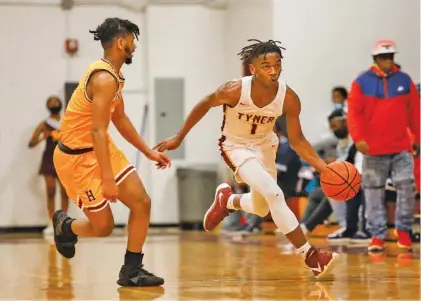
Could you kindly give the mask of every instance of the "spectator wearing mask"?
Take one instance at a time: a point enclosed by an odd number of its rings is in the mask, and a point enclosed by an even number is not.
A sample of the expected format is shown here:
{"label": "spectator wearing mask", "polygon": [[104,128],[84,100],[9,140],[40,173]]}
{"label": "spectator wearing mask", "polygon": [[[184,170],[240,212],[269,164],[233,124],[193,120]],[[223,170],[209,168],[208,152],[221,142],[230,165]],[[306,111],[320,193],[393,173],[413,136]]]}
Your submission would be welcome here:
{"label": "spectator wearing mask", "polygon": [[[346,210],[346,227],[328,236],[328,241],[335,242],[333,241],[342,242],[351,240],[355,241],[366,241],[369,236],[365,231],[364,208],[364,196],[363,189],[359,189],[361,190],[351,199],[346,202],[340,204],[345,204]],[[347,116],[343,109],[337,109],[328,116],[330,128],[338,139],[337,152],[337,160],[350,162],[356,166],[357,170],[361,173],[362,169],[362,154],[358,152],[351,138],[349,137],[347,123]],[[330,203],[334,206],[339,206],[337,201],[330,200]],[[358,226],[360,220],[361,222],[361,231],[358,231]]]}
{"label": "spectator wearing mask", "polygon": [[[323,223],[329,216],[333,212],[337,218],[341,228],[328,236],[329,243],[359,242],[368,240],[368,236],[365,231],[363,217],[364,195],[361,189],[355,197],[346,202],[338,202],[327,198],[318,186],[309,194],[309,205],[306,209],[301,225],[305,232],[311,232],[318,225]],[[340,160],[347,161],[355,165],[361,172],[361,167],[362,155],[356,151],[356,149],[348,134],[346,119],[346,113],[341,109],[335,109],[328,117],[329,125],[331,130],[338,139],[337,150],[337,156],[336,160]],[[336,158],[326,158],[327,163],[333,162]],[[361,227],[357,226],[361,220]],[[359,227],[362,231],[357,231]]]}
{"label": "spectator wearing mask", "polygon": [[68,205],[68,197],[64,188],[58,178],[56,172],[53,162],[53,156],[54,148],[56,147],[59,136],[60,122],[60,112],[62,108],[62,102],[57,96],[52,96],[47,99],[47,108],[50,113],[49,117],[41,122],[35,129],[28,146],[32,148],[36,146],[41,142],[46,141],[45,147],[39,170],[39,174],[43,176],[45,180],[47,193],[47,207],[49,219],[48,225],[43,232],[46,236],[54,233],[52,225],[52,217],[55,211],[55,205],[56,183],[60,184],[61,194],[61,205],[63,210],[67,211]]}
{"label": "spectator wearing mask", "polygon": [[332,101],[334,104],[334,108],[337,109],[345,109],[346,107],[346,102],[348,95],[348,93],[345,87],[341,86],[337,86],[332,89]]}
{"label": "spectator wearing mask", "polygon": [[384,204],[386,180],[390,172],[397,192],[396,226],[398,234],[398,247],[412,249],[411,231],[413,222],[415,191],[412,154],[408,150],[412,146],[407,131],[408,127],[414,135],[413,149],[419,154],[420,128],[420,104],[419,95],[415,86],[409,75],[399,70],[394,63],[396,48],[395,42],[388,40],[381,40],[376,43],[372,51],[374,65],[354,81],[348,98],[348,128],[358,150],[364,154],[362,179],[366,200],[366,207],[367,227],[372,236],[368,251],[383,251],[387,225],[386,212]]}

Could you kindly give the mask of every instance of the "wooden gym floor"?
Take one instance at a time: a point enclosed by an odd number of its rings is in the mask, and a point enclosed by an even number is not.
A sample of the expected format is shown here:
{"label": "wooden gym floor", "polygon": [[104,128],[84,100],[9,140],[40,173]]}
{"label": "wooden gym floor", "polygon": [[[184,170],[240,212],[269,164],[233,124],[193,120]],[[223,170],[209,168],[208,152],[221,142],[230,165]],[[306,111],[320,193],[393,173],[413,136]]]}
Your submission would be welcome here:
{"label": "wooden gym floor", "polygon": [[335,249],[342,254],[334,270],[331,278],[323,281],[315,281],[305,267],[302,259],[296,255],[284,238],[268,235],[251,236],[243,238],[200,232],[178,232],[157,233],[151,231],[145,247],[145,268],[165,278],[166,282],[163,287],[151,288],[120,288],[116,282],[125,251],[125,240],[124,233],[117,233],[108,238],[94,239],[80,239],[76,252],[76,257],[71,260],[63,259],[56,251],[50,239],[39,236],[6,235],[0,236],[0,300],[15,300],[228,300],[420,300],[420,251],[418,243],[412,253],[401,252],[394,243],[388,243],[388,250],[384,255],[372,256],[366,254],[366,246],[348,245],[337,247],[328,246],[323,239],[314,239],[310,241],[317,247]]}

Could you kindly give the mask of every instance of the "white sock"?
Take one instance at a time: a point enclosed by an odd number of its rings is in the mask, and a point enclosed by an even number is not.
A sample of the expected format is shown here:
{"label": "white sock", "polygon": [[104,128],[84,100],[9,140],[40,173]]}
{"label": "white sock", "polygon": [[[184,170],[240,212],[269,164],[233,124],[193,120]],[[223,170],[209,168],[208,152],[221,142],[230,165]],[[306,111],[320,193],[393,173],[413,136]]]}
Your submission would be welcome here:
{"label": "white sock", "polygon": [[[246,193],[244,194],[232,194],[229,198],[227,204],[227,209],[234,210],[240,210],[247,213],[251,213],[262,216],[265,216],[267,213],[262,214],[266,207],[267,207],[266,203],[267,202],[263,200],[264,204],[265,204],[265,208],[261,208],[257,203],[253,204],[252,199],[252,194],[250,193]],[[234,208],[234,198],[238,196],[239,198],[240,196],[240,209],[238,208]]]}
{"label": "white sock", "polygon": [[304,259],[306,258],[307,253],[311,247],[311,246],[307,241],[304,245],[297,249],[297,250]]}
{"label": "white sock", "polygon": [[227,204],[227,209],[232,210],[236,210],[238,209],[234,208],[234,204],[233,204],[235,196],[236,196],[236,194],[232,194],[229,198]]}
{"label": "white sock", "polygon": [[254,212],[253,207],[252,201],[252,197],[251,193],[247,193],[242,195],[240,201],[240,206],[244,212],[248,213],[252,213],[256,214],[259,212]]}

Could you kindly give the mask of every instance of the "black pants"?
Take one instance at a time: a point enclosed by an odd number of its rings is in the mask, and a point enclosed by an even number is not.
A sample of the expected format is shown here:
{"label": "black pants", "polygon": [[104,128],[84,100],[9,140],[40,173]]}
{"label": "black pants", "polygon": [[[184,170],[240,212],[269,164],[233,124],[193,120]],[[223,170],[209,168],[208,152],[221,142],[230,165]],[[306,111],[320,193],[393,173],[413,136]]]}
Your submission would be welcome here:
{"label": "black pants", "polygon": [[313,191],[310,192],[309,196],[308,205],[304,213],[301,223],[304,224],[309,231],[313,231],[316,226],[323,223],[330,215],[332,213],[332,209],[330,204],[320,187],[316,187]]}
{"label": "black pants", "polygon": [[[323,193],[319,187],[317,187],[310,193],[309,198],[309,204],[304,215],[302,222],[306,227],[310,231],[314,230],[318,224],[322,224],[329,217],[332,212],[331,206],[328,200]],[[365,231],[365,200],[362,188],[353,198],[347,201],[346,205],[346,222],[347,226],[346,231],[349,236],[353,235],[358,231],[359,213],[359,209],[362,205],[362,219],[363,231]]]}
{"label": "black pants", "polygon": [[362,221],[363,229],[361,230],[365,231],[365,213],[364,215],[365,209],[365,202],[364,193],[362,189],[360,189],[360,190],[352,199],[348,200],[346,204],[347,206],[347,210],[346,223],[347,227],[346,231],[350,233],[351,235],[355,234],[358,230],[359,213],[359,209],[361,205],[362,207]]}

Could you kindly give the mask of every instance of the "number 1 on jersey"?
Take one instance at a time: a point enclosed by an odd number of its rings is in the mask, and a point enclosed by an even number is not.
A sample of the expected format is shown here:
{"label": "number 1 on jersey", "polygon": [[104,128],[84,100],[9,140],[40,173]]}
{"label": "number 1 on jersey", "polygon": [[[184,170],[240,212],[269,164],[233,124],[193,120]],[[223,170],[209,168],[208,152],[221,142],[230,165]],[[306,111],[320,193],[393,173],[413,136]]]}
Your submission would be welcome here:
{"label": "number 1 on jersey", "polygon": [[252,124],[251,127],[251,132],[250,133],[254,135],[256,133],[257,125],[258,124]]}

